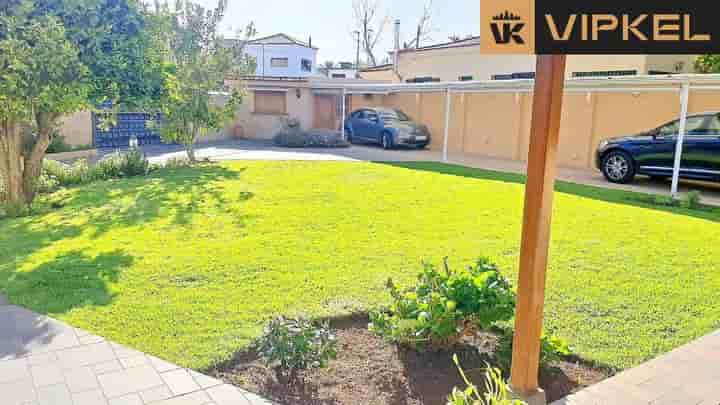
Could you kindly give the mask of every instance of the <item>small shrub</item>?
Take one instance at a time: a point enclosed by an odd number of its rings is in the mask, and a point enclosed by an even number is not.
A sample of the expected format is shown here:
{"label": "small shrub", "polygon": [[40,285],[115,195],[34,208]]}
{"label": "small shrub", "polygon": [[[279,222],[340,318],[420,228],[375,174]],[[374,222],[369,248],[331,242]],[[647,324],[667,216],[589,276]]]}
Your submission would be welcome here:
{"label": "small shrub", "polygon": [[387,284],[392,300],[391,306],[380,311],[371,311],[369,329],[373,332],[393,342],[415,346],[423,345],[433,348],[443,348],[455,345],[464,334],[471,334],[476,328],[487,329],[497,322],[509,320],[513,316],[515,303],[515,295],[508,282],[499,272],[496,266],[484,258],[478,260],[475,265],[459,272],[452,272],[445,261],[444,272],[438,271],[433,265],[425,264],[416,286],[400,291],[390,279]]}
{"label": "small shrub", "polygon": [[57,134],[52,138],[51,142],[46,151],[46,153],[56,153],[67,152],[73,150],[73,148],[65,142],[65,137]]}
{"label": "small shrub", "polygon": [[453,360],[457,367],[462,378],[466,385],[465,389],[454,388],[447,401],[447,405],[527,405],[523,401],[511,399],[509,386],[502,377],[502,374],[500,370],[488,367],[485,373],[485,391],[481,394],[477,386],[471,383],[460,366],[457,355],[453,355]]}
{"label": "small shrub", "polygon": [[696,190],[687,193],[684,197],[681,203],[682,207],[690,209],[697,209],[701,207],[701,193]]}
{"label": "small shrub", "polygon": [[[562,359],[562,357],[571,355],[573,352],[566,341],[556,336],[544,333],[541,335],[540,356],[540,365],[544,367],[553,362]],[[513,331],[506,331],[500,339],[498,349],[495,355],[500,366],[504,370],[509,372],[512,359]]]}
{"label": "small shrub", "polygon": [[149,170],[149,163],[142,151],[134,148],[124,153],[118,152],[110,155],[97,163],[96,168],[98,172],[97,177],[100,179],[104,179],[128,177],[143,175],[147,174]]}
{"label": "small shrub", "polygon": [[43,169],[38,186],[40,191],[47,192],[52,191],[59,187],[73,186],[99,180],[146,175],[150,170],[150,164],[140,150],[134,149],[128,152],[112,154],[102,159],[92,166],[84,159],[77,160],[71,165],[49,159],[45,159],[43,163]]}
{"label": "small shrub", "polygon": [[336,340],[327,323],[323,324],[317,324],[305,318],[291,318],[278,317],[270,322],[266,327],[263,334],[256,343],[256,350],[261,359],[270,367],[275,367],[277,371],[287,375],[295,379],[297,371],[312,368],[321,368],[326,367],[328,361],[336,357]]}
{"label": "small shrub", "polygon": [[189,162],[191,161],[185,157],[180,157],[182,158],[170,158],[165,161],[161,166],[165,168],[172,169],[186,167],[191,166],[193,162]]}

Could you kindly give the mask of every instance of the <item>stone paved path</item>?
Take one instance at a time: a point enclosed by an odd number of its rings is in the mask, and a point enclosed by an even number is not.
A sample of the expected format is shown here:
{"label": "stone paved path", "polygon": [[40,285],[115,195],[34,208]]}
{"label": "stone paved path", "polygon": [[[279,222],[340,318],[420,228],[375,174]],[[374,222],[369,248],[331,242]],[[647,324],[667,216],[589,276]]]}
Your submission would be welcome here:
{"label": "stone paved path", "polygon": [[20,307],[8,305],[0,295],[0,404],[5,405],[258,405],[271,405],[271,402],[210,377],[175,365],[157,358],[123,346]]}
{"label": "stone paved path", "polygon": [[640,405],[644,404],[661,405],[720,405],[720,330],[648,362],[581,391],[560,401],[556,401],[551,405]]}

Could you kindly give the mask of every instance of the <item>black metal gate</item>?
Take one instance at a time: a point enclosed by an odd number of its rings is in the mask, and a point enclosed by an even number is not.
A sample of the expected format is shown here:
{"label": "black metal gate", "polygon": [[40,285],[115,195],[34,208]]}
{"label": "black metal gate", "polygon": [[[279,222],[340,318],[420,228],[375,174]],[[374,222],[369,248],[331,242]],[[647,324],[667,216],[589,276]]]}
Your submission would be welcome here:
{"label": "black metal gate", "polygon": [[157,130],[152,128],[151,122],[158,122],[161,118],[160,114],[136,113],[118,113],[116,119],[116,125],[104,130],[98,128],[98,119],[93,112],[93,134],[94,144],[96,148],[120,148],[129,147],[130,138],[135,137],[140,145],[155,144],[163,143]]}

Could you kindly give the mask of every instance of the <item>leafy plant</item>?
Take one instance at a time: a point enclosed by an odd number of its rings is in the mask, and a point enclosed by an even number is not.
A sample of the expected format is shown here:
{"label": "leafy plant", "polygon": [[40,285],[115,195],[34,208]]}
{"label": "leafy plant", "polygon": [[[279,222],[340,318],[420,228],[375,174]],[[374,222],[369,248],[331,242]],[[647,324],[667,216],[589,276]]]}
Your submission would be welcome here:
{"label": "leafy plant", "polygon": [[77,160],[71,166],[57,161],[46,159],[43,163],[43,170],[37,186],[39,191],[46,192],[52,191],[58,187],[79,185],[94,181],[145,175],[150,171],[150,165],[141,150],[133,149],[127,152],[119,152],[109,155],[92,166],[84,159]]}
{"label": "leafy plant", "polygon": [[304,318],[292,318],[278,317],[270,322],[266,327],[262,336],[256,341],[256,349],[258,354],[269,367],[275,367],[278,372],[285,373],[293,380],[296,376],[298,371],[310,368],[323,368],[327,366],[328,361],[336,357],[336,340],[327,323],[318,324]]}
{"label": "leafy plant", "polygon": [[432,347],[448,347],[454,345],[463,335],[471,333],[476,328],[487,329],[499,321],[509,320],[513,316],[515,303],[515,295],[508,282],[499,272],[496,266],[487,259],[481,258],[475,264],[460,272],[451,272],[446,259],[443,272],[436,269],[433,265],[425,263],[415,286],[401,291],[392,280],[388,280],[387,287],[392,298],[391,306],[380,311],[371,311],[369,329],[393,342],[414,345],[428,345]]}
{"label": "leafy plant", "polygon": [[[573,352],[565,340],[554,335],[549,335],[544,332],[541,336],[540,353],[540,362],[541,366],[545,366],[552,362],[560,360],[564,356],[569,356]],[[506,371],[510,370],[512,358],[513,331],[506,331],[500,338],[498,349],[495,354],[498,362],[502,369]]]}
{"label": "leafy plant", "polygon": [[457,367],[462,378],[466,385],[465,389],[454,388],[447,401],[447,405],[526,405],[525,402],[511,398],[508,384],[503,380],[501,371],[488,366],[485,373],[485,391],[481,394],[476,385],[469,381],[458,361],[457,355],[453,355],[453,360]]}
{"label": "leafy plant", "polygon": [[701,193],[696,190],[687,193],[682,200],[681,205],[685,208],[692,209],[696,209],[701,207]]}

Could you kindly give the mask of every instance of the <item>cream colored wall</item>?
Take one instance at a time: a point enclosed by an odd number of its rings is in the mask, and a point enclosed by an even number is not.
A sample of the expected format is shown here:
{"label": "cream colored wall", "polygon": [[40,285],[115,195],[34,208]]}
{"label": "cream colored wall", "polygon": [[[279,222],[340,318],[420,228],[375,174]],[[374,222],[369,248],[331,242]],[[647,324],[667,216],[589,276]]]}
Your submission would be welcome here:
{"label": "cream colored wall", "polygon": [[[563,167],[580,168],[593,168],[596,147],[601,140],[612,137],[635,134],[658,126],[677,118],[680,114],[679,91],[643,91],[633,92],[567,92],[564,97],[558,156],[558,164]],[[451,101],[451,116],[449,129],[448,148],[449,153],[460,153],[523,161],[527,159],[532,109],[532,93],[469,93],[453,94]],[[445,94],[440,93],[400,93],[382,97],[382,105],[402,109],[416,119],[430,128],[433,136],[432,149],[441,150],[444,136],[445,114]],[[720,91],[692,91],[690,97],[689,113],[720,110]]]}
{"label": "cream colored wall", "polygon": [[363,72],[362,70],[359,74],[362,79],[369,80],[378,81],[397,82],[399,81],[398,77],[394,73],[392,69],[386,69],[388,70],[368,71]]}
{"label": "cream colored wall", "polygon": [[82,145],[88,145],[93,143],[92,118],[92,113],[89,111],[83,111],[65,117],[61,122],[59,132],[65,138],[65,142],[69,145],[75,146]]}
{"label": "cream colored wall", "polygon": [[472,76],[474,80],[490,80],[494,74],[507,74],[521,72],[530,72],[535,70],[535,57],[525,55],[506,55],[480,56],[479,46],[469,46],[436,50],[413,52],[404,52],[400,54],[398,69],[403,80],[410,78],[427,76],[438,77],[443,81],[458,81],[460,76]]}
{"label": "cream colored wall", "polygon": [[[647,55],[647,66],[648,72],[651,70],[668,72],[673,73],[695,73],[695,61],[698,56],[690,55]],[[683,64],[681,70],[676,70],[676,65],[679,63]]]}
{"label": "cream colored wall", "polygon": [[635,70],[640,74],[647,74],[647,55],[572,55],[567,57],[566,72],[566,77],[572,77],[573,72],[595,72],[625,70]]}
{"label": "cream colored wall", "polygon": [[297,88],[290,88],[287,92],[283,92],[286,96],[287,114],[266,114],[254,112],[254,92],[250,90],[236,114],[235,121],[224,129],[221,134],[216,134],[208,139],[228,138],[236,134],[244,138],[255,139],[270,139],[282,129],[282,118],[299,118],[303,130],[312,128],[314,116],[314,96],[310,88],[299,88],[301,98],[297,98]]}
{"label": "cream colored wall", "polygon": [[[535,71],[535,57],[523,55],[500,55],[482,56],[478,46],[453,48],[401,53],[398,67],[400,75],[404,79],[419,77],[436,77],[444,81],[458,81],[460,76],[472,76],[474,80],[490,80],[493,75]],[[684,55],[570,55],[567,60],[567,77],[572,77],[573,72],[593,72],[627,70],[635,70],[640,74],[647,74],[649,69],[673,71],[675,63],[681,61],[685,63],[685,69],[681,73],[691,72],[695,57]],[[363,78],[382,80],[392,80],[392,71],[372,72]]]}

